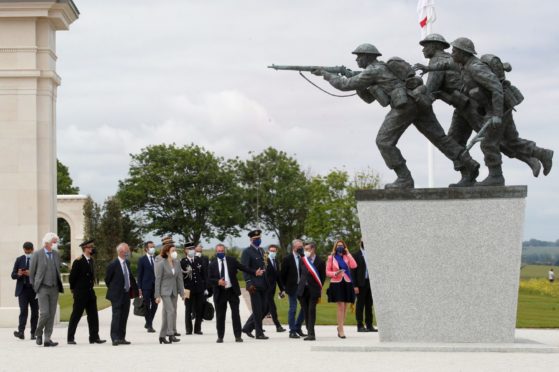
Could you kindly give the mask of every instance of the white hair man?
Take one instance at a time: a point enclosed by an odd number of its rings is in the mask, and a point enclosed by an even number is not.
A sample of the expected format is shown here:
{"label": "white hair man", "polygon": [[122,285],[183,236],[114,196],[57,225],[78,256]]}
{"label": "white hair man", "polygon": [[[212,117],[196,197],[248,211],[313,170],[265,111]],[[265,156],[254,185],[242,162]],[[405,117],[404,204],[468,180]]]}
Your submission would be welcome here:
{"label": "white hair man", "polygon": [[37,295],[39,306],[39,318],[35,334],[37,346],[42,344],[46,347],[53,347],[59,344],[51,340],[59,294],[63,292],[63,288],[60,273],[60,258],[57,247],[59,238],[55,233],[49,232],[42,238],[42,246],[43,248],[34,253],[30,261],[30,280]]}
{"label": "white hair man", "polygon": [[128,244],[124,243],[120,243],[116,248],[118,257],[107,266],[105,278],[105,283],[107,287],[107,293],[106,298],[111,302],[112,306],[111,337],[113,346],[124,345],[131,344],[125,339],[126,333],[126,327],[130,306],[130,298],[135,297],[138,292],[138,288],[134,277],[131,272],[129,259],[130,251]]}

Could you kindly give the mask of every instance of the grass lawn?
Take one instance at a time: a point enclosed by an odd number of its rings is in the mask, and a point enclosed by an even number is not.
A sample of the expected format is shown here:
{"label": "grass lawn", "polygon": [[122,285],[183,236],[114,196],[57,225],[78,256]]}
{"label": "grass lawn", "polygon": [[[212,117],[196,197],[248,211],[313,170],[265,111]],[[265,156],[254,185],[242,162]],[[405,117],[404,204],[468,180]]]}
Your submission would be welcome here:
{"label": "grass lawn", "polygon": [[527,265],[522,267],[521,272],[521,279],[541,278],[548,279],[548,272],[550,268],[553,268],[556,275],[559,275],[559,267],[555,266],[539,265]]}
{"label": "grass lawn", "polygon": [[[64,288],[65,292],[59,296],[60,314],[60,321],[68,322],[72,311],[73,301],[73,297],[71,293],[69,288]],[[96,287],[95,290],[97,297],[97,302],[98,310],[104,309],[110,306],[110,302],[104,298],[107,291],[107,287]],[[84,313],[85,316],[85,310]]]}

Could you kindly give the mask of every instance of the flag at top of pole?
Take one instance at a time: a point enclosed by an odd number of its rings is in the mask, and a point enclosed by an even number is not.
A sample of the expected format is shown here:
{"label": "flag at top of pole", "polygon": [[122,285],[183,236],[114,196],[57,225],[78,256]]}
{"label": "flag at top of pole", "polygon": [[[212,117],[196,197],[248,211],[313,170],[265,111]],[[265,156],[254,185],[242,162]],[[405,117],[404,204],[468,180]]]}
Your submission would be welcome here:
{"label": "flag at top of pole", "polygon": [[419,24],[421,28],[422,38],[426,36],[431,33],[431,25],[436,19],[436,15],[434,5],[434,0],[418,0],[417,10],[418,14],[418,18]]}

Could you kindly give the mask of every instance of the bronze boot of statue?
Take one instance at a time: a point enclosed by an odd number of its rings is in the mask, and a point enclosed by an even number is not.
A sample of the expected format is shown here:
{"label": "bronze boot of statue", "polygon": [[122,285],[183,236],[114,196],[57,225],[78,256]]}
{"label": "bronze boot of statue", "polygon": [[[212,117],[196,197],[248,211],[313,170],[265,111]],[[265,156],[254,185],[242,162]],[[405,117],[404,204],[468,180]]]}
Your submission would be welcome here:
{"label": "bronze boot of statue", "polygon": [[394,169],[398,177],[394,182],[385,185],[385,189],[403,189],[414,188],[414,181],[409,170],[406,165],[402,165],[397,167]]}
{"label": "bronze boot of statue", "polygon": [[534,177],[538,177],[540,173],[542,166],[542,165],[539,159],[535,157],[531,157],[525,156],[527,157],[521,156],[516,157],[521,161],[527,164],[531,169]]}
{"label": "bronze boot of statue", "polygon": [[479,174],[479,170],[480,166],[479,163],[474,160],[469,156],[464,162],[464,166],[460,170],[461,175],[461,179],[456,183],[450,184],[449,187],[470,187],[476,185],[476,179]]}
{"label": "bronze boot of statue", "polygon": [[536,148],[533,152],[533,156],[535,157],[542,163],[543,167],[543,173],[546,177],[548,175],[552,167],[552,160],[554,152],[552,150],[541,148]]}
{"label": "bronze boot of statue", "polygon": [[502,174],[502,170],[501,165],[497,165],[499,166],[493,166],[489,167],[489,173],[487,177],[483,181],[475,183],[475,186],[504,186],[505,182],[504,178]]}

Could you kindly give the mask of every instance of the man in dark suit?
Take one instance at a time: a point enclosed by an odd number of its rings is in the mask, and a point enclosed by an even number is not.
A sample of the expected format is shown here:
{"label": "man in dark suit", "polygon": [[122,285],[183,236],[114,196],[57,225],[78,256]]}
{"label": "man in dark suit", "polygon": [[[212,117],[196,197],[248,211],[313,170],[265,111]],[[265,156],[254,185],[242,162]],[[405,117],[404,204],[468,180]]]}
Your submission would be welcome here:
{"label": "man in dark suit", "polygon": [[278,318],[274,297],[276,292],[276,287],[278,287],[280,291],[280,297],[282,298],[285,296],[283,287],[280,276],[280,267],[276,255],[279,247],[273,244],[268,247],[268,253],[266,269],[266,273],[265,273],[268,284],[267,299],[267,311],[271,316],[276,328],[276,332],[285,332],[285,328],[283,328]]}
{"label": "man in dark suit", "polygon": [[23,245],[24,254],[16,259],[11,276],[16,282],[15,296],[19,298],[18,299],[20,310],[18,330],[14,332],[14,336],[20,339],[24,340],[24,330],[27,322],[28,314],[28,309],[31,308],[31,316],[30,323],[31,339],[35,340],[35,333],[37,326],[39,310],[36,294],[30,281],[29,274],[30,260],[32,256],[34,248],[32,242],[25,242]]}
{"label": "man in dark suit", "polygon": [[155,301],[154,295],[155,287],[155,262],[154,258],[155,250],[155,244],[151,241],[147,241],[144,245],[144,249],[145,255],[140,258],[138,262],[138,282],[139,294],[142,298],[146,308],[145,319],[145,327],[150,334],[156,332],[153,326],[153,320],[158,307],[158,305]]}
{"label": "man in dark suit", "polygon": [[[352,277],[354,281],[354,289],[357,296],[356,307],[356,314],[357,328],[358,332],[377,332],[377,329],[373,325],[373,314],[372,310],[373,300],[370,286],[369,275],[365,257],[365,252],[363,242],[361,242],[361,249],[353,254],[353,256],[357,263],[357,267],[352,270]],[[363,321],[363,312],[365,312],[365,328]]]}
{"label": "man in dark suit", "polygon": [[316,319],[316,306],[322,294],[322,286],[325,280],[325,262],[316,255],[316,243],[310,242],[305,244],[304,251],[304,256],[301,261],[301,275],[297,290],[297,295],[301,303],[302,308],[305,315],[305,323],[309,335],[303,339],[306,341],[316,341],[314,328]]}
{"label": "man in dark suit", "polygon": [[120,243],[117,247],[117,251],[118,257],[108,265],[105,277],[105,281],[107,288],[106,298],[111,301],[112,309],[111,334],[112,345],[114,346],[131,344],[125,339],[126,333],[126,326],[130,308],[130,299],[135,296],[137,289],[137,285],[135,279],[130,270],[130,264],[128,260],[130,252],[129,247],[126,243]]}
{"label": "man in dark suit", "polygon": [[233,329],[236,342],[243,342],[241,335],[242,330],[239,312],[239,297],[241,293],[237,277],[238,270],[249,273],[253,275],[260,276],[264,273],[261,269],[256,270],[246,267],[240,263],[233,257],[225,256],[225,246],[219,243],[216,247],[216,258],[211,261],[208,269],[209,273],[208,277],[209,281],[213,288],[214,303],[216,312],[216,327],[218,336],[217,343],[222,343],[225,330],[225,320],[228,302],[231,309],[232,317]]}
{"label": "man in dark suit", "polygon": [[30,280],[37,295],[39,306],[39,318],[36,331],[36,341],[37,345],[42,345],[46,347],[54,347],[59,344],[51,340],[58,301],[59,294],[64,291],[60,274],[60,257],[58,253],[58,242],[59,238],[55,233],[49,232],[42,238],[43,248],[35,252],[31,258],[30,263]]}
{"label": "man in dark suit", "polygon": [[304,315],[302,309],[299,311],[299,315],[296,317],[298,299],[297,298],[297,288],[300,278],[300,255],[303,254],[303,241],[296,239],[291,243],[292,249],[290,254],[285,257],[282,263],[280,279],[286,293],[287,293],[289,302],[288,318],[289,330],[289,337],[295,339],[306,336],[302,331],[302,324],[304,319]]}
{"label": "man in dark suit", "polygon": [[87,315],[87,319],[89,331],[89,342],[99,344],[106,342],[106,340],[101,340],[99,336],[99,322],[97,306],[97,300],[94,288],[96,281],[95,263],[92,256],[95,255],[94,240],[88,240],[79,245],[82,249],[83,254],[73,262],[69,278],[70,288],[74,299],[73,310],[70,317],[68,328],[67,340],[68,344],[76,344],[74,337],[79,322],[85,309]]}
{"label": "man in dark suit", "polygon": [[[242,331],[250,337],[262,340],[270,338],[263,334],[262,322],[263,318],[267,313],[267,298],[268,284],[265,277],[258,277],[250,273],[244,272],[243,274],[246,284],[246,288],[250,295],[252,311],[251,315],[243,327]],[[243,251],[241,257],[241,263],[248,268],[256,271],[257,269],[265,270],[264,250],[261,247],[261,230],[257,229],[248,233],[251,242],[250,246]],[[255,331],[255,336],[252,335],[253,328]]]}
{"label": "man in dark suit", "polygon": [[[207,271],[207,267],[204,263],[203,258],[196,256],[195,246],[194,242],[186,242],[185,247],[186,257],[180,261],[183,277],[185,292],[185,320],[186,334],[190,336],[193,332],[198,335],[202,335],[201,326],[203,318],[203,311],[206,298],[205,298]],[[195,319],[194,324],[194,328],[192,323],[193,313]]]}

